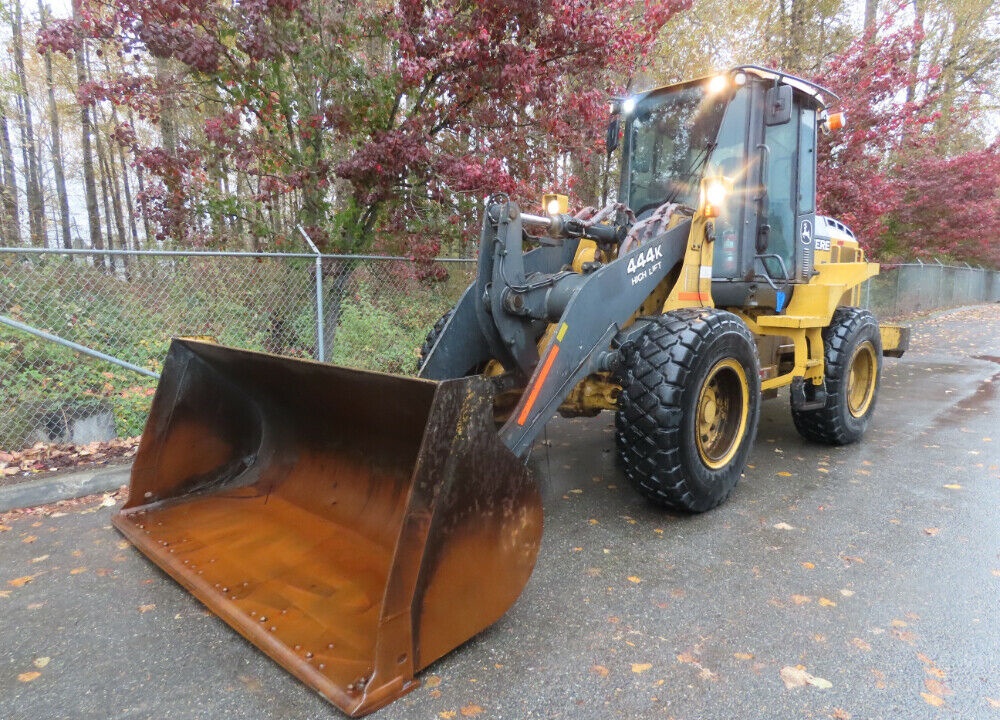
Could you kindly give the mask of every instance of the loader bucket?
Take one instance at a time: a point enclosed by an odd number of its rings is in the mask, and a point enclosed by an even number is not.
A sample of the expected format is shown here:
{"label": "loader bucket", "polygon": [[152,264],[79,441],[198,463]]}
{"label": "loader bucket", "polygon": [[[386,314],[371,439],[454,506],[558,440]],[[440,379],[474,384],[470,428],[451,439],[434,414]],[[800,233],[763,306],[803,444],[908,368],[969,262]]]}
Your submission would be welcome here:
{"label": "loader bucket", "polygon": [[129,499],[113,522],[139,549],[257,647],[348,714],[358,716],[377,709],[418,686],[415,673],[496,621],[518,597],[533,570],[542,532],[541,497],[525,466],[499,441],[493,419],[490,383],[480,377],[437,382],[362,371],[182,339],[173,341],[133,467]]}

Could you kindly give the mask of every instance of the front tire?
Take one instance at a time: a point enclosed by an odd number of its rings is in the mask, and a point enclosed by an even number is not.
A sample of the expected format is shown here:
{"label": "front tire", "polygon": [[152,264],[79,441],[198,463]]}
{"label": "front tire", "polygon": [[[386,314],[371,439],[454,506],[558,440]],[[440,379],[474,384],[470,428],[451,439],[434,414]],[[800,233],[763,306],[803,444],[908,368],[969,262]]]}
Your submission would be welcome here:
{"label": "front tire", "polygon": [[856,442],[864,435],[874,411],[882,368],[882,345],[877,321],[868,310],[850,307],[841,307],[836,310],[829,326],[823,330],[825,370],[826,404],[821,409],[803,411],[792,409],[792,416],[796,429],[803,438],[814,442],[832,445],[843,445]]}
{"label": "front tire", "polygon": [[442,315],[427,334],[423,343],[419,350],[416,365],[417,373],[422,369],[427,357],[437,342],[455,311],[452,307]]}
{"label": "front tire", "polygon": [[659,505],[687,512],[704,512],[721,504],[731,493],[743,471],[756,434],[760,409],[759,361],[753,337],[746,325],[732,313],[712,308],[695,308],[672,311],[654,319],[639,339],[622,347],[622,360],[618,378],[622,387],[616,419],[616,441],[626,477],[642,494]]}

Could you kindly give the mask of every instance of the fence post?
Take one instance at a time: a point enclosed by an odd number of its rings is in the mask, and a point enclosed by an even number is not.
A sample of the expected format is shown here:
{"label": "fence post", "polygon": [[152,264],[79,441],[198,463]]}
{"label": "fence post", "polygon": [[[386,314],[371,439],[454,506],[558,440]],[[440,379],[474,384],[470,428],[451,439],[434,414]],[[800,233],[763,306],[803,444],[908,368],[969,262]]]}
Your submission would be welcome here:
{"label": "fence post", "polygon": [[300,224],[297,228],[316,257],[315,262],[315,278],[316,312],[317,324],[316,328],[317,346],[317,359],[321,362],[325,362],[324,325],[324,317],[322,261],[322,255],[303,227]]}
{"label": "fence post", "polygon": [[894,285],[893,308],[893,315],[899,315],[899,289],[903,272],[903,266],[901,265],[896,268]]}

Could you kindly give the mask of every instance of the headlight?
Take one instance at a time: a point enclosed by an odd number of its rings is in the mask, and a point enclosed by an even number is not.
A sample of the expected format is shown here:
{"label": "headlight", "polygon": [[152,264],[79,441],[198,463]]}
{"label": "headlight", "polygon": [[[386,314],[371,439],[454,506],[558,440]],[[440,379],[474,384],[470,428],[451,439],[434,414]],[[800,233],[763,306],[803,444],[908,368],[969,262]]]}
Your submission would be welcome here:
{"label": "headlight", "polygon": [[702,179],[700,196],[701,206],[701,211],[706,218],[717,218],[721,213],[722,209],[733,189],[733,181],[725,176],[710,176]]}
{"label": "headlight", "polygon": [[708,87],[708,92],[713,95],[722,92],[728,85],[728,79],[726,75],[716,75],[709,80]]}
{"label": "headlight", "polygon": [[628,115],[632,113],[635,109],[637,100],[633,97],[630,97],[625,99],[622,103],[621,108],[623,114]]}
{"label": "headlight", "polygon": [[713,206],[721,206],[725,201],[728,193],[724,183],[718,179],[712,179],[706,184],[705,193],[705,199],[707,203]]}
{"label": "headlight", "polygon": [[543,194],[542,201],[542,206],[547,214],[551,216],[555,216],[568,213],[568,196],[556,193]]}

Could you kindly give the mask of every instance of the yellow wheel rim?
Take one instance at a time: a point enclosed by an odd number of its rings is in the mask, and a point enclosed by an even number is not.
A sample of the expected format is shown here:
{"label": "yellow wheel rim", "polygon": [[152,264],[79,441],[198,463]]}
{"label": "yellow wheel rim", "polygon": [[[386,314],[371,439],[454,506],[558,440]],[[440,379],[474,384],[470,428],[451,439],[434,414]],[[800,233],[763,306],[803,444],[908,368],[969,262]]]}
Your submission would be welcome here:
{"label": "yellow wheel rim", "polygon": [[700,389],[696,409],[696,443],[701,459],[705,465],[714,470],[720,469],[729,464],[739,449],[746,431],[749,412],[749,386],[743,366],[733,358],[720,361],[711,369]]}
{"label": "yellow wheel rim", "polygon": [[857,418],[864,416],[871,406],[875,392],[875,384],[877,373],[877,360],[875,350],[870,341],[865,341],[855,350],[849,365],[849,375],[847,385],[847,398],[848,408],[851,415]]}

